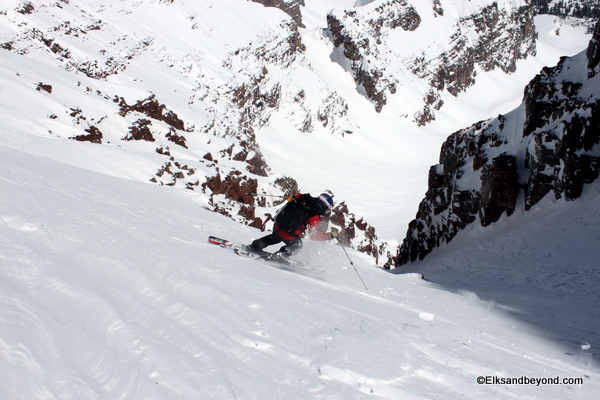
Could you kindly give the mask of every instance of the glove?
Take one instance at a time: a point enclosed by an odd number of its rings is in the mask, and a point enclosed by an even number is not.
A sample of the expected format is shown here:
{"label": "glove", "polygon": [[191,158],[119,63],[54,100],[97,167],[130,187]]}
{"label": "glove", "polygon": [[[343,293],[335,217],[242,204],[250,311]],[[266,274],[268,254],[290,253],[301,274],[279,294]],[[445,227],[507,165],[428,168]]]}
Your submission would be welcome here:
{"label": "glove", "polygon": [[339,232],[337,228],[331,228],[331,231],[329,233],[330,240],[334,238],[340,239],[339,238]]}

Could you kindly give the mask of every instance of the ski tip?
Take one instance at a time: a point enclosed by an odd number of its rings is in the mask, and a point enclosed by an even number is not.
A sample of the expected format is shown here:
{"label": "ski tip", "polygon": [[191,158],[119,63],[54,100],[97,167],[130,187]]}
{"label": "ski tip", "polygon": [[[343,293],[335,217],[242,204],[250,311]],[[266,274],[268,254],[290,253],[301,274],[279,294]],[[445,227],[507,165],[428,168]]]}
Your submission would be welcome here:
{"label": "ski tip", "polygon": [[227,240],[223,239],[213,236],[209,236],[208,240],[208,244],[209,243],[221,246],[222,247],[230,247],[233,245]]}

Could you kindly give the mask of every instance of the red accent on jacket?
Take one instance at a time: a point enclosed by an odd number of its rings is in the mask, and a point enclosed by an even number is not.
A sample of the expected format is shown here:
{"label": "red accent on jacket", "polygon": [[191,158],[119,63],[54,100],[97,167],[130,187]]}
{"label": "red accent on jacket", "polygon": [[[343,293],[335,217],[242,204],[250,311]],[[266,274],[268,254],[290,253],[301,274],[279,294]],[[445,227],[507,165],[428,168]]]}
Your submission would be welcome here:
{"label": "red accent on jacket", "polygon": [[[325,241],[330,239],[329,234],[325,232],[319,232],[320,224],[321,220],[319,215],[315,215],[308,218],[305,224],[303,224],[298,227],[293,231],[293,235],[290,234],[281,230],[276,222],[274,224],[274,232],[283,239],[289,241],[293,240],[298,237],[302,237],[305,231],[308,229],[309,238],[312,240],[321,241]],[[298,193],[293,196],[297,199],[302,193]]]}

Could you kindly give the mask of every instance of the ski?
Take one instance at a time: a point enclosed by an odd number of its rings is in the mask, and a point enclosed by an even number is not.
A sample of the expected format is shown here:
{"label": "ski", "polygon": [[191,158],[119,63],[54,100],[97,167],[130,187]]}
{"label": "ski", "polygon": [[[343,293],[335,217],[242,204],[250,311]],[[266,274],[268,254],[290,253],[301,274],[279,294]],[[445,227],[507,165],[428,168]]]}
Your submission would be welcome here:
{"label": "ski", "polygon": [[220,247],[229,248],[241,247],[243,245],[238,245],[234,243],[227,240],[223,239],[213,236],[209,236],[208,241],[209,243],[214,244],[220,246]]}
{"label": "ski", "polygon": [[234,253],[242,257],[253,259],[258,259],[273,263],[292,267],[309,268],[308,264],[298,261],[275,256],[271,253],[267,253],[266,255],[260,255],[247,250],[243,247],[241,248],[234,248]]}
{"label": "ski", "polygon": [[236,255],[247,258],[261,260],[281,266],[303,269],[313,271],[323,272],[323,270],[318,268],[313,267],[303,262],[284,258],[274,258],[272,253],[264,252],[264,255],[259,254],[248,251],[244,245],[235,243],[215,236],[209,236],[208,242],[223,248],[231,249]]}

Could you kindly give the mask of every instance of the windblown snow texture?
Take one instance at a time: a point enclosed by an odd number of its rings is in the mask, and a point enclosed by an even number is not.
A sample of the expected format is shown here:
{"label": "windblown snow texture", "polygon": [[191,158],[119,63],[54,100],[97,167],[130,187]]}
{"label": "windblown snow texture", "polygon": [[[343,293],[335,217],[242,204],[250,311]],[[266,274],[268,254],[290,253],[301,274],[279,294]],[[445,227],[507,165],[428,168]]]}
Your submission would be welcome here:
{"label": "windblown snow texture", "polygon": [[[496,37],[490,30],[478,35],[480,11],[496,2],[498,22],[504,24],[525,1],[409,1],[420,17],[418,30],[381,29],[380,59],[364,58],[376,71],[395,71],[396,93],[385,89],[386,103],[379,112],[360,85],[328,27],[327,16],[355,11],[362,21],[374,18],[378,8],[409,9],[396,1],[321,0],[257,2],[241,0],[35,1],[5,0],[0,3],[0,398],[14,399],[253,399],[594,398],[599,391],[596,264],[598,259],[598,181],[583,186],[580,198],[570,203],[547,194],[527,213],[515,207],[514,214],[484,228],[463,231],[448,245],[414,266],[426,273],[391,274],[376,267],[394,256],[427,186],[428,171],[449,134],[491,116],[508,113],[520,104],[524,86],[545,66],[556,65],[560,56],[577,54],[587,46],[591,35],[554,17],[536,16],[536,53],[516,60],[514,73],[476,68],[475,82],[455,95],[444,89],[427,98],[431,86],[403,62],[423,57],[427,61],[451,50],[453,37],[473,40]],[[326,270],[313,277],[236,256],[205,242],[212,233],[244,244],[264,234],[254,227],[281,206],[271,198],[296,190],[315,193],[331,189],[337,205],[331,224],[344,228],[348,254],[370,291],[366,292],[343,250],[334,243],[307,242],[297,259]],[[478,378],[523,378],[569,378],[560,385],[478,385]],[[426,98],[435,118],[421,126],[414,115],[423,110]]]}

